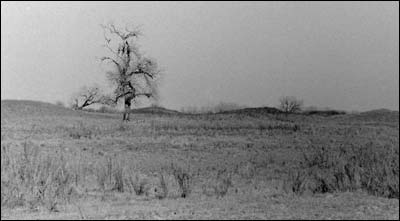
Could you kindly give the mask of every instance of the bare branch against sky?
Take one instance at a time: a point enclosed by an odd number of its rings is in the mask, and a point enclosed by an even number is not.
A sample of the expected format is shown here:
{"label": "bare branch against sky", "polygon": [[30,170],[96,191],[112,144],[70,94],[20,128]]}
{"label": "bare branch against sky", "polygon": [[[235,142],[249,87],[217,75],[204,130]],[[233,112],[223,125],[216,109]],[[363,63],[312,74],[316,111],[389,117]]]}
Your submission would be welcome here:
{"label": "bare branch against sky", "polygon": [[349,110],[367,110],[379,108],[399,109],[399,2],[67,2],[1,2],[1,99],[26,99],[53,102],[58,100],[67,101],[70,95],[81,87],[93,83],[106,84],[105,71],[97,59],[104,54],[104,41],[103,30],[99,25],[111,21],[122,26],[129,25],[140,28],[143,33],[140,38],[141,49],[147,54],[155,57],[166,74],[160,86],[161,105],[175,109],[185,106],[199,106],[222,101],[251,106],[277,106],[280,97],[294,95],[304,101],[304,105]]}

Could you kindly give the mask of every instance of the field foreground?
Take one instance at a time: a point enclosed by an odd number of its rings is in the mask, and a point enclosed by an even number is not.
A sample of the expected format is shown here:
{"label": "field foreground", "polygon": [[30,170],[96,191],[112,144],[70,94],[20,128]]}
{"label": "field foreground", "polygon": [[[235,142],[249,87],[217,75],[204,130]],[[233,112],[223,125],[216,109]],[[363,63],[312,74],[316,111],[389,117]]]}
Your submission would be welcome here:
{"label": "field foreground", "polygon": [[302,197],[279,196],[264,193],[263,196],[254,193],[250,195],[245,195],[233,194],[222,199],[217,199],[210,197],[191,197],[187,199],[144,199],[118,194],[108,196],[103,202],[100,198],[90,197],[78,201],[73,204],[60,207],[60,212],[50,212],[46,210],[38,210],[34,211],[27,209],[18,209],[2,211],[2,219],[252,219],[356,219],[398,219],[399,205],[398,200],[391,200],[373,197],[363,194],[346,193],[334,194],[327,194],[323,196]]}
{"label": "field foreground", "polygon": [[131,122],[121,124],[120,115],[73,111],[45,103],[25,101],[1,101],[1,219],[8,219],[399,219],[399,112],[377,111],[328,117],[255,113],[232,113],[203,115],[163,114],[133,114]]}

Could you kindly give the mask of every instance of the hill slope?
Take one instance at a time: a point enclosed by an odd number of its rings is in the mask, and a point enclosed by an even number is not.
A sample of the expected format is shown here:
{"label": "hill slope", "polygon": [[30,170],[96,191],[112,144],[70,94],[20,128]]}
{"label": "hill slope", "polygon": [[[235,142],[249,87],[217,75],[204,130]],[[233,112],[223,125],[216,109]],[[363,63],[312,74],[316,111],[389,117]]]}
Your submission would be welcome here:
{"label": "hill slope", "polygon": [[146,107],[144,108],[140,108],[131,110],[131,113],[143,113],[160,114],[178,114],[181,112],[174,110],[169,109],[162,107]]}
{"label": "hill slope", "polygon": [[74,111],[66,108],[55,105],[50,103],[38,101],[24,100],[1,100],[1,115],[9,116],[13,116],[13,115],[22,117],[23,116],[32,116],[53,115],[73,115]]}
{"label": "hill slope", "polygon": [[399,111],[393,111],[385,109],[378,109],[374,110],[363,112],[357,114],[353,114],[347,115],[348,119],[362,121],[371,121],[390,122],[399,122]]}
{"label": "hill slope", "polygon": [[[109,115],[113,117],[119,116],[119,113],[104,113],[85,111],[76,111],[63,107],[57,106],[57,105],[45,102],[28,100],[1,100],[1,112],[2,118],[7,117],[24,117],[47,116],[80,116],[83,114],[99,117]],[[347,114],[334,116],[334,119],[341,120],[369,121],[392,122],[399,122],[399,111],[393,111],[385,109],[374,110],[353,114]],[[217,114],[236,114],[253,116],[256,115],[281,114],[283,112],[276,108],[270,107],[257,107],[255,108],[247,108],[221,112]],[[131,113],[144,114],[181,114],[181,112],[161,107],[145,107],[145,108],[132,109]],[[307,115],[303,116],[307,118]]]}
{"label": "hill slope", "polygon": [[276,108],[272,107],[257,107],[255,108],[248,108],[233,110],[220,112],[220,114],[224,114],[227,113],[232,114],[230,113],[243,114],[274,114],[283,113],[282,111]]}

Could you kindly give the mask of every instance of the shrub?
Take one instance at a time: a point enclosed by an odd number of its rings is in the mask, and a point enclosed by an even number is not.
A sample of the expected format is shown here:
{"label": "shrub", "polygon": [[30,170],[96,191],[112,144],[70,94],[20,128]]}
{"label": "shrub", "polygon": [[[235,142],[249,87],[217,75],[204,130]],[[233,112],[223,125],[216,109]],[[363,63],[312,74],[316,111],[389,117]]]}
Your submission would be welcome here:
{"label": "shrub", "polygon": [[218,198],[224,197],[228,192],[229,188],[233,186],[232,183],[232,173],[228,172],[226,168],[224,169],[219,169],[216,176],[208,181],[208,183],[207,183],[202,186],[203,191],[203,195],[204,194],[208,196],[215,196]]}
{"label": "shrub", "polygon": [[256,168],[254,164],[255,163],[249,162],[242,164],[236,166],[236,170],[239,175],[243,178],[249,181],[250,180],[255,176],[257,171],[256,172]]}
{"label": "shrub", "polygon": [[228,173],[225,168],[225,170],[219,170],[218,172],[216,185],[214,187],[214,191],[217,197],[217,198],[224,197],[227,193],[229,189],[229,187],[232,187],[232,182],[231,173]]}
{"label": "shrub", "polygon": [[191,193],[192,187],[193,177],[191,173],[189,168],[185,168],[185,169],[178,165],[171,162],[170,171],[174,177],[178,184],[181,192],[181,196],[182,198],[186,198]]}
{"label": "shrub", "polygon": [[117,190],[119,192],[124,192],[123,172],[123,167],[120,166],[122,165],[116,164],[116,166],[113,173],[114,177],[114,183],[113,190]]}
{"label": "shrub", "polygon": [[96,168],[96,180],[99,188],[104,192],[106,187],[107,172],[106,168],[101,165]]}
{"label": "shrub", "polygon": [[108,189],[113,190],[115,190],[119,192],[124,192],[124,182],[126,183],[128,181],[124,181],[124,173],[124,169],[118,161],[110,156],[108,156],[103,160],[98,162],[98,165],[96,169],[96,179],[99,187],[103,192]]}
{"label": "shrub", "polygon": [[160,187],[162,191],[162,193],[158,195],[158,198],[161,199],[166,198],[168,195],[168,187],[165,177],[164,173],[159,173],[160,185]]}
{"label": "shrub", "polygon": [[132,193],[134,193],[139,196],[145,194],[148,189],[149,181],[147,177],[135,171],[131,168],[127,168],[129,169],[125,169],[124,177],[123,182],[124,180],[124,187]]}
{"label": "shrub", "polygon": [[92,129],[88,128],[84,126],[83,122],[79,122],[77,125],[73,125],[73,127],[67,129],[69,136],[70,137],[74,139],[87,138],[91,139],[93,135],[93,133]]}

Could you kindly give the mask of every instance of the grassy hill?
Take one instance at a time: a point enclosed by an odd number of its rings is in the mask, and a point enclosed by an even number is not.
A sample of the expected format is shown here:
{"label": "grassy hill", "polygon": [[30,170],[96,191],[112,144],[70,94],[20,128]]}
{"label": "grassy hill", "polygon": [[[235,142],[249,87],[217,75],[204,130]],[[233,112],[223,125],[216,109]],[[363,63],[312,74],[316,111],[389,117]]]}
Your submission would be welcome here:
{"label": "grassy hill", "polygon": [[245,108],[236,110],[224,111],[219,113],[222,114],[233,114],[231,113],[238,114],[250,114],[248,115],[257,114],[276,114],[283,113],[282,111],[276,108],[270,107],[258,107],[256,108]]}
{"label": "grassy hill", "polygon": [[22,100],[1,100],[1,114],[10,115],[26,116],[49,115],[62,115],[67,114],[71,115],[74,114],[74,111],[66,108],[55,105],[50,103],[38,101]]}
{"label": "grassy hill", "polygon": [[133,109],[131,112],[132,113],[141,113],[158,114],[180,114],[180,112],[175,110],[168,109],[163,107],[146,107],[144,108]]}
{"label": "grassy hill", "polygon": [[363,121],[375,121],[394,122],[399,122],[399,111],[393,111],[385,109],[375,109],[377,110],[373,110],[359,113],[360,114],[352,114],[350,117],[353,119]]}
{"label": "grassy hill", "polygon": [[[120,112],[113,112],[101,113],[93,110],[85,111],[86,110],[77,111],[50,103],[38,101],[24,100],[1,100],[1,114],[5,116],[31,117],[40,116],[80,116],[86,114],[90,114],[87,116],[96,116],[96,114],[101,114],[97,116],[106,116],[104,117],[116,116],[120,114]],[[393,111],[385,109],[378,109],[376,110],[366,111],[361,113],[345,114],[344,112],[336,111],[309,111],[299,115],[312,116],[316,115],[321,116],[335,116],[335,119],[339,119],[355,121],[362,121],[366,122],[370,121],[395,122],[399,122],[399,111]],[[272,107],[258,107],[254,108],[247,108],[235,110],[225,111],[218,113],[223,115],[226,114],[245,115],[254,117],[260,115],[276,115],[283,114],[282,110]],[[144,108],[131,109],[131,113],[136,114],[171,114],[178,115],[184,113],[162,107],[144,107]],[[298,117],[304,119],[304,117]]]}

